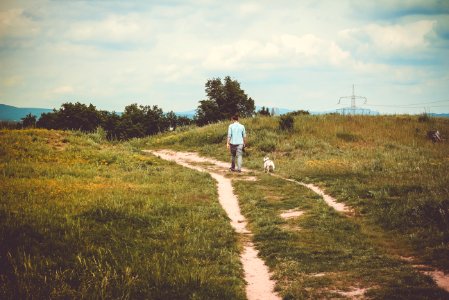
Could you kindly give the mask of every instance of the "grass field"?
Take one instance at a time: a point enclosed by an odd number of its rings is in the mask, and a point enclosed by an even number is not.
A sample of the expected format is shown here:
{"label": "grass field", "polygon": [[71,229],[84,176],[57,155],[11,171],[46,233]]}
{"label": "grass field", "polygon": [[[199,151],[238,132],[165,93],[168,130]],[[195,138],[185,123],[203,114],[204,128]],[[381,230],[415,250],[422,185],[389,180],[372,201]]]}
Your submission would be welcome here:
{"label": "grass field", "polygon": [[[183,127],[173,132],[127,142],[106,142],[101,130],[91,134],[38,130],[0,130],[0,299],[34,298],[169,299],[245,299],[245,284],[239,259],[240,243],[218,201],[214,182],[210,176],[141,154],[140,150],[164,148],[197,151],[203,155],[229,161],[225,143],[228,121],[199,128]],[[413,256],[416,264],[424,263],[449,272],[449,141],[434,144],[425,137],[428,129],[438,129],[445,138],[449,137],[449,120],[436,118],[424,119],[408,116],[326,116],[297,116],[292,131],[278,130],[279,118],[261,117],[243,120],[248,132],[248,144],[243,166],[262,171],[262,157],[267,154],[276,162],[276,172],[282,176],[319,185],[336,198],[354,208],[355,214],[349,217],[337,213],[326,205],[319,197],[303,187],[271,176],[251,172],[260,179],[256,182],[234,181],[234,188],[254,236],[255,243],[277,280],[276,290],[286,299],[344,298],[357,292],[373,299],[449,299],[449,294],[438,288],[429,277],[415,270],[409,262],[401,260],[399,256]],[[284,220],[278,214],[294,207],[305,213],[297,219]]]}
{"label": "grass field", "polygon": [[[284,176],[306,182],[312,182],[322,187],[339,200],[355,208],[356,214],[364,223],[380,230],[379,234],[395,241],[388,246],[392,248],[399,247],[398,252],[416,256],[421,261],[449,272],[449,141],[434,144],[426,138],[426,131],[437,128],[445,138],[449,138],[449,119],[439,118],[420,118],[416,116],[351,116],[325,115],[323,116],[303,116],[295,117],[294,128],[290,131],[279,131],[279,118],[261,117],[242,121],[248,131],[248,149],[245,154],[244,163],[246,167],[262,170],[262,157],[267,154],[275,161],[278,173]],[[202,154],[225,161],[229,160],[225,145],[228,121],[193,130],[186,130],[150,138],[139,147],[169,148],[198,151]]]}
{"label": "grass field", "polygon": [[[337,299],[363,296],[372,299],[446,299],[449,294],[437,288],[430,278],[413,269],[411,265],[402,261],[384,249],[384,245],[377,236],[373,236],[371,228],[363,224],[360,219],[343,216],[328,206],[320,197],[304,187],[284,180],[264,175],[257,184],[245,181],[236,181],[235,187],[241,203],[244,215],[249,218],[257,247],[261,250],[261,254],[274,273],[278,284],[277,288],[285,299]],[[281,213],[291,209],[297,209],[304,213],[300,217],[286,220],[280,217]]]}
{"label": "grass field", "polygon": [[24,130],[18,131],[2,130],[0,134],[0,187],[1,191],[0,210],[0,299],[240,299],[245,299],[245,292],[237,238],[217,200],[215,184],[210,177],[152,157],[142,155],[129,143],[112,144],[105,141],[101,133],[85,135],[80,133],[38,130]]}

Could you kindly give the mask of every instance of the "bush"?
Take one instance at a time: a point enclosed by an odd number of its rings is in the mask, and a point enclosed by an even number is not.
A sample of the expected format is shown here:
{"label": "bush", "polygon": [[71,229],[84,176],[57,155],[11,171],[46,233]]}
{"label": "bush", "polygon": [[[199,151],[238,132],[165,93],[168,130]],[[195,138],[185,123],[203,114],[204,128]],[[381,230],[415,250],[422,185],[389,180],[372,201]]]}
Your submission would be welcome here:
{"label": "bush", "polygon": [[429,114],[425,113],[424,113],[420,115],[419,114],[418,121],[421,122],[429,122],[431,118],[430,118]]}
{"label": "bush", "polygon": [[288,114],[280,117],[279,126],[280,129],[284,131],[289,131],[293,129],[294,123],[294,117]]}

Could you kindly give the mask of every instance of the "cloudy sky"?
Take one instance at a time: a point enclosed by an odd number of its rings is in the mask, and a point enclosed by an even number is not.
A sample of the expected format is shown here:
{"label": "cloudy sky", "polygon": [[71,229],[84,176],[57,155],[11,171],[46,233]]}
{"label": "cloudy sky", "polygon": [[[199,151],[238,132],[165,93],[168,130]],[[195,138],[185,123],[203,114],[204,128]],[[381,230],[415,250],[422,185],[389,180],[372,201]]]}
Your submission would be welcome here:
{"label": "cloudy sky", "polygon": [[243,89],[260,106],[323,111],[350,106],[350,99],[343,99],[341,104],[336,104],[341,96],[351,96],[354,83],[356,95],[367,97],[367,104],[357,100],[356,105],[386,113],[449,112],[449,0],[378,0],[374,1],[346,0],[260,0],[256,1],[170,0],[129,1],[103,0],[0,0],[0,103],[23,107],[59,108],[63,102],[93,103],[99,109],[122,111],[128,104],[157,105],[167,111],[185,111],[197,108],[198,101],[205,98],[204,85],[209,78],[230,76],[240,82]]}

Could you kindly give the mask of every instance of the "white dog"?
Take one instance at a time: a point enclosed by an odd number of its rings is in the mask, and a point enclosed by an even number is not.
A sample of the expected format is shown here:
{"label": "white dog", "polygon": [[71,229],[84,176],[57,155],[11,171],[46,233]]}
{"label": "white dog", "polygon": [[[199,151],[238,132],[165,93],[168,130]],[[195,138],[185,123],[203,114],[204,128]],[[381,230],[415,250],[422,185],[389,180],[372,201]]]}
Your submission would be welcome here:
{"label": "white dog", "polygon": [[271,161],[267,155],[265,158],[264,156],[264,171],[269,173],[270,172],[274,172],[275,168],[274,162],[272,160]]}

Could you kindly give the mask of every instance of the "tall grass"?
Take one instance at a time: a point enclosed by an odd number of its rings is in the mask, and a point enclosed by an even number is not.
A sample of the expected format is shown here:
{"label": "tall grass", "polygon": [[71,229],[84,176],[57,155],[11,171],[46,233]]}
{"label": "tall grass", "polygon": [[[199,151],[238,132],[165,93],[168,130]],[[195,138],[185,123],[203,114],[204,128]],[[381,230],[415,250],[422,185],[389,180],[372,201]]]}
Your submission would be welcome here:
{"label": "tall grass", "polygon": [[[449,146],[449,119],[439,118],[428,118],[424,120],[417,116],[355,116],[324,115],[320,116],[299,116],[294,118],[293,130],[285,131],[279,130],[279,118],[259,117],[240,121],[246,126],[248,134],[248,146],[244,159],[244,165],[251,168],[262,169],[262,159],[267,153],[276,162],[276,171],[285,176],[299,180],[319,184],[338,199],[354,207],[359,215],[367,221],[378,225],[397,239],[410,243],[416,253],[422,260],[449,271]],[[193,150],[225,161],[229,160],[224,143],[228,122],[182,132],[178,132],[147,139],[145,147],[173,147],[178,149]],[[446,140],[442,143],[433,144],[426,136],[427,131],[437,129]]]}
{"label": "tall grass", "polygon": [[115,144],[106,142],[100,132],[88,135],[82,133],[39,130],[23,130],[19,131],[1,130],[0,135],[0,299],[47,299],[52,298],[87,299],[245,299],[245,294],[236,236],[218,202],[214,183],[210,177],[152,157],[141,155],[134,145],[136,141]]}
{"label": "tall grass", "polygon": [[[383,247],[384,243],[372,234],[372,226],[366,226],[357,218],[348,218],[337,213],[315,194],[302,186],[265,175],[257,183],[241,181],[235,182],[235,189],[239,197],[243,212],[249,219],[256,244],[265,260],[273,271],[278,284],[277,288],[285,299],[335,299],[344,298],[342,293],[358,288],[366,289],[366,296],[370,299],[447,299],[449,293],[437,288],[429,278],[415,271],[411,266],[395,257]],[[304,214],[297,218],[285,220],[280,217],[281,212],[294,208],[301,210]]]}

